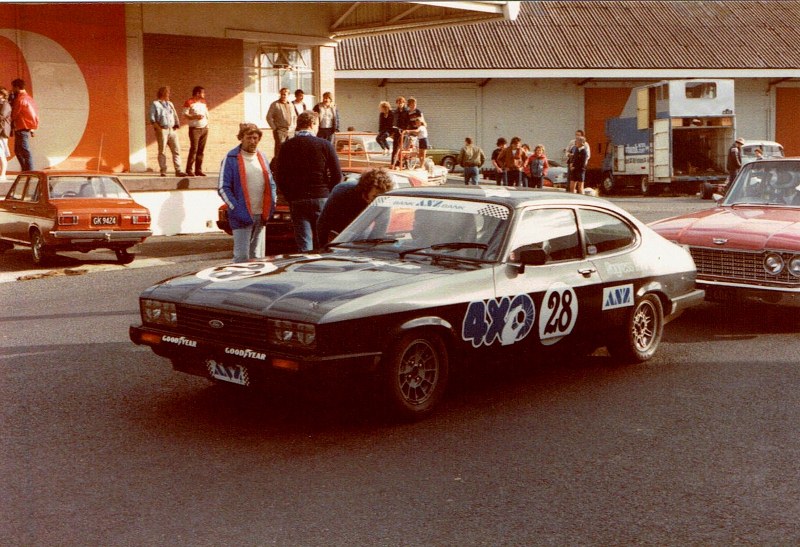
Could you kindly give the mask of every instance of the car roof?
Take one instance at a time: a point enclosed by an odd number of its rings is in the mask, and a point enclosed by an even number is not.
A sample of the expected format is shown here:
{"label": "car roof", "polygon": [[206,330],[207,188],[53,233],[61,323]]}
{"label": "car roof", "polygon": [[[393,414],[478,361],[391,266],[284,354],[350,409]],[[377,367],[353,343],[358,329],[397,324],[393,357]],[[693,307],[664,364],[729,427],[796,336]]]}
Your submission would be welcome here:
{"label": "car roof", "polygon": [[475,186],[471,187],[426,187],[397,189],[392,191],[390,195],[414,196],[445,199],[449,198],[458,199],[476,199],[505,205],[515,209],[530,205],[554,204],[571,205],[596,205],[629,215],[621,208],[603,198],[569,193],[560,190],[544,189],[537,190],[527,189],[520,189],[512,187]]}
{"label": "car roof", "polygon": [[763,145],[776,146],[783,147],[783,145],[775,141],[764,140],[758,139],[744,139],[743,145],[746,146],[759,145]]}

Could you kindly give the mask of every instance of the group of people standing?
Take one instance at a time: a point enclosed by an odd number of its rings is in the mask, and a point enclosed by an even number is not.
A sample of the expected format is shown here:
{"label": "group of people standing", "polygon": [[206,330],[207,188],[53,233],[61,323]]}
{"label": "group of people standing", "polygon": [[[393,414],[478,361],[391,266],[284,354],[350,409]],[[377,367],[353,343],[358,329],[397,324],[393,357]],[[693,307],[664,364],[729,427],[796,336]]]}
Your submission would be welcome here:
{"label": "group of people standing", "polygon": [[205,97],[205,88],[201,86],[194,86],[192,96],[184,102],[182,114],[188,120],[189,130],[190,148],[185,171],[181,169],[181,158],[178,131],[180,127],[180,118],[177,110],[170,99],[171,91],[170,86],[163,86],[158,89],[156,99],[150,105],[148,119],[154,129],[157,145],[158,160],[160,171],[160,176],[167,177],[167,165],[166,148],[170,149],[175,176],[181,177],[192,176],[206,176],[202,169],[205,148],[209,130],[209,113]]}
{"label": "group of people standing", "polygon": [[408,101],[402,96],[398,96],[395,102],[396,108],[392,109],[390,104],[384,101],[379,104],[378,134],[376,140],[383,150],[385,156],[389,154],[388,138],[392,137],[391,158],[391,167],[398,169],[406,166],[407,156],[406,152],[410,149],[410,137],[417,137],[417,155],[420,165],[424,165],[429,144],[427,123],[422,112],[418,107],[415,97],[409,97]]}
{"label": "group of people standing", "polygon": [[25,80],[15,78],[12,82],[12,90],[9,94],[8,88],[0,87],[0,182],[6,182],[8,162],[11,156],[11,152],[8,142],[9,138],[14,137],[14,153],[20,164],[21,171],[28,171],[34,169],[30,145],[31,141],[39,127],[38,111],[34,98],[27,92]]}
{"label": "group of people standing", "polygon": [[[281,147],[297,129],[298,118],[304,112],[309,110],[304,100],[305,96],[303,89],[298,89],[294,92],[295,100],[289,101],[290,90],[286,87],[279,90],[280,97],[270,105],[266,117],[267,123],[272,130],[275,144],[274,155],[278,156]],[[316,136],[333,142],[335,133],[339,131],[340,121],[339,113],[331,92],[324,92],[321,101],[313,106],[312,110],[319,115],[319,122]]]}

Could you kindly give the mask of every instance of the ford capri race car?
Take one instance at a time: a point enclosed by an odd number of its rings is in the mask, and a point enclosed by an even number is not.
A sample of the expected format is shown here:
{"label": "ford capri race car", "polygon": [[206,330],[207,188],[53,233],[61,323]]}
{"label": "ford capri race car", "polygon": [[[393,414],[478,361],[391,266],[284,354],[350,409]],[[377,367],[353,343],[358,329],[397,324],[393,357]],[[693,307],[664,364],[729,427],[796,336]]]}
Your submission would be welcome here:
{"label": "ford capri race car", "polygon": [[408,418],[427,414],[443,396],[451,366],[465,359],[513,358],[520,362],[532,362],[546,352],[591,351],[603,345],[620,360],[636,362],[652,358],[660,342],[664,323],[703,298],[703,291],[695,289],[695,266],[688,251],[662,238],[623,210],[602,199],[556,192],[492,188],[407,188],[380,196],[323,250],[313,254],[283,256],[237,264],[225,264],[164,281],[145,290],[140,297],[141,323],[130,328],[132,342],[148,345],[159,355],[170,359],[175,370],[243,385],[262,385],[283,374],[354,371],[376,378],[388,406]]}

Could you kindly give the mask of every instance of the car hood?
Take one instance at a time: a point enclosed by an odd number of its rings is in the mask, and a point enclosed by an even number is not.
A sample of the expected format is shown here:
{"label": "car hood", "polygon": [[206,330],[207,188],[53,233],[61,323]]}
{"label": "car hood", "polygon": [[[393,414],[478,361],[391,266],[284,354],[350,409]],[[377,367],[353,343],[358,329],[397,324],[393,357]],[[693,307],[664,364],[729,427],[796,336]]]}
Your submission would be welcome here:
{"label": "car hood", "polygon": [[[436,286],[457,273],[474,274],[483,269],[480,265],[452,263],[448,266],[434,265],[428,259],[416,260],[383,259],[359,254],[337,253],[321,255],[302,255],[236,264],[224,264],[164,281],[148,289],[142,296],[198,306],[224,309],[237,312],[309,321],[319,321],[328,313],[337,308],[337,319],[348,313],[361,313],[370,308],[380,308],[383,312],[396,311],[400,301],[412,303],[436,293]],[[414,294],[427,295],[416,298]],[[402,291],[402,298],[395,294]]]}
{"label": "car hood", "polygon": [[667,239],[691,246],[706,247],[733,248],[745,250],[779,249],[786,250],[800,250],[800,209],[793,208],[734,206],[707,210],[655,222],[649,226]]}

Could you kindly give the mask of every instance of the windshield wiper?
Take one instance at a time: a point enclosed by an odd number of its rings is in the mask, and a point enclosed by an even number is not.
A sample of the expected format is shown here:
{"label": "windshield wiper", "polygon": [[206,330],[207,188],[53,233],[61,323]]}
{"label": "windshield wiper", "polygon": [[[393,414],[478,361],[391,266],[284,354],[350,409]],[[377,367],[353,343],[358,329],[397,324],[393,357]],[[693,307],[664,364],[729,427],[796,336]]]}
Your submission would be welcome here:
{"label": "windshield wiper", "polygon": [[474,242],[449,242],[447,243],[440,243],[424,247],[409,249],[399,253],[399,257],[402,258],[407,255],[420,252],[428,249],[435,250],[457,250],[470,248],[487,249],[488,247],[486,244]]}
{"label": "windshield wiper", "polygon": [[328,246],[336,246],[348,244],[365,245],[370,245],[375,246],[383,244],[392,244],[397,243],[398,239],[374,238],[369,238],[367,239],[360,239],[348,241],[344,241],[335,243],[329,243]]}

